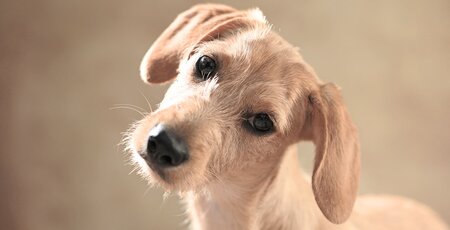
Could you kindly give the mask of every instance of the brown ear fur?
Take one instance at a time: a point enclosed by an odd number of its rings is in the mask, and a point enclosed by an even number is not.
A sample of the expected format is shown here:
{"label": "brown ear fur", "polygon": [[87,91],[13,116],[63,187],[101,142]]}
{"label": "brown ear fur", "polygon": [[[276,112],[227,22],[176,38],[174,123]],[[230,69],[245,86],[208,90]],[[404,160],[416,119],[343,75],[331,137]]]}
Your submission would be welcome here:
{"label": "brown ear fur", "polygon": [[225,30],[235,29],[241,27],[247,23],[245,17],[246,12],[242,11],[238,11],[228,6],[216,4],[199,4],[180,14],[152,45],[145,55],[141,63],[140,70],[141,77],[145,82],[152,83],[162,83],[173,79],[177,74],[177,69],[182,58],[188,50],[200,42],[204,42],[210,40],[218,38]]}
{"label": "brown ear fur", "polygon": [[360,165],[360,157],[359,142],[356,129],[351,121],[347,111],[344,105],[338,88],[333,84],[326,84],[321,86],[319,91],[311,94],[309,99],[312,105],[311,126],[307,129],[310,133],[305,135],[311,137],[316,147],[316,152],[312,182],[313,189],[316,201],[323,214],[333,223],[342,223],[350,216],[357,193],[359,183]]}

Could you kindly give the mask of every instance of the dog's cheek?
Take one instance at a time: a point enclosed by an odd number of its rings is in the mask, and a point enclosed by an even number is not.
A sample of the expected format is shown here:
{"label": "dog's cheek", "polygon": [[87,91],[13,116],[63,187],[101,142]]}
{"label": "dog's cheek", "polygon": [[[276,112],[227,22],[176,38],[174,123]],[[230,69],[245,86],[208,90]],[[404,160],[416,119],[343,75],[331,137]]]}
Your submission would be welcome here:
{"label": "dog's cheek", "polygon": [[221,127],[217,130],[220,130],[215,134],[216,140],[214,144],[215,148],[210,150],[211,154],[211,158],[209,162],[208,166],[211,172],[215,174],[221,174],[231,168],[231,166],[235,165],[239,162],[238,142],[240,142],[238,131],[234,128],[232,124],[227,123],[223,122]]}
{"label": "dog's cheek", "polygon": [[247,132],[239,142],[239,146],[238,151],[241,154],[239,162],[247,164],[258,164],[266,161],[271,159],[275,160],[279,158],[279,154],[285,144],[284,143],[284,139],[280,138],[277,134],[269,134],[266,136],[258,136]]}

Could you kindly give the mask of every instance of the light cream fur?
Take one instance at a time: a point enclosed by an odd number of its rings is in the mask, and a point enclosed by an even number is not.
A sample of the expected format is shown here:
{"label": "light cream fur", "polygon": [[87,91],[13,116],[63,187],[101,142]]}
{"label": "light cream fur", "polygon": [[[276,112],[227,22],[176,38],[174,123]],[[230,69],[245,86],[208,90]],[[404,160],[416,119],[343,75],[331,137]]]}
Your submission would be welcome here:
{"label": "light cream fur", "polygon": [[[141,76],[148,83],[159,83],[173,81],[158,109],[134,125],[128,137],[128,147],[132,153],[132,160],[140,169],[140,174],[151,182],[180,195],[186,203],[192,229],[428,229],[448,229],[430,209],[407,199],[387,196],[369,196],[356,198],[360,171],[359,146],[357,132],[347,112],[338,88],[330,83],[324,84],[319,80],[311,67],[305,62],[296,49],[271,30],[260,10],[239,11],[223,5],[203,4],[195,6],[179,16],[152,46],[145,56],[141,66]],[[189,160],[181,165],[156,172],[150,169],[140,155],[145,153],[149,130],[160,122],[171,128],[187,143],[190,155]],[[312,180],[300,170],[296,153],[296,143],[302,140],[312,140],[316,146],[316,155]],[[255,135],[243,126],[247,114],[268,113],[274,121],[275,132],[264,135]],[[213,78],[202,82],[195,77],[195,61],[203,55],[214,57],[219,66],[217,73]]]}

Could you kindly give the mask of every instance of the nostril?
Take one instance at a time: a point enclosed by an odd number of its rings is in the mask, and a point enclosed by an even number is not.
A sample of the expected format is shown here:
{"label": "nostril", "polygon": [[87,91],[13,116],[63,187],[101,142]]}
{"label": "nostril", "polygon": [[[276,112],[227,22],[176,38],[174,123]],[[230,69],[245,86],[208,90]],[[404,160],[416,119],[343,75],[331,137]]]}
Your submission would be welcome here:
{"label": "nostril", "polygon": [[156,151],[157,147],[157,144],[155,139],[151,137],[148,142],[147,147],[148,152],[152,153]]}

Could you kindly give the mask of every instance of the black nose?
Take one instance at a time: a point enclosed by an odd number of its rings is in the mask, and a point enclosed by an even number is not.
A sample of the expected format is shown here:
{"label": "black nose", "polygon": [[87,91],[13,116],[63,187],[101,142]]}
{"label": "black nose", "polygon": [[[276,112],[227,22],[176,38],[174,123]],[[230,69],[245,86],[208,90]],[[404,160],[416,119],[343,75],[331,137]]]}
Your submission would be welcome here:
{"label": "black nose", "polygon": [[150,136],[148,142],[147,149],[147,153],[152,161],[159,166],[168,167],[175,166],[179,165],[188,159],[188,152],[186,144],[182,140],[169,130],[162,124],[159,124],[150,130]]}

